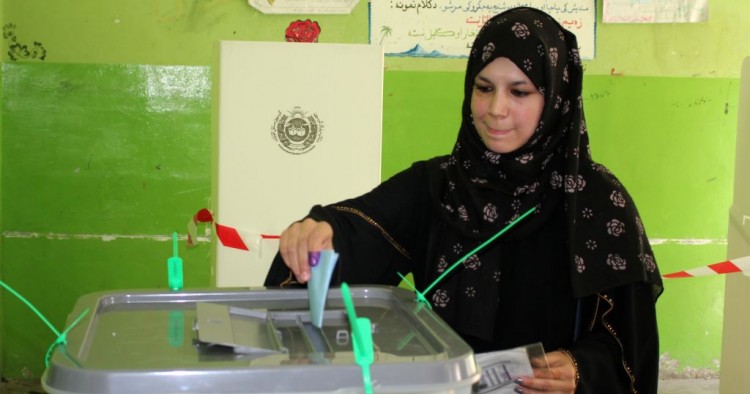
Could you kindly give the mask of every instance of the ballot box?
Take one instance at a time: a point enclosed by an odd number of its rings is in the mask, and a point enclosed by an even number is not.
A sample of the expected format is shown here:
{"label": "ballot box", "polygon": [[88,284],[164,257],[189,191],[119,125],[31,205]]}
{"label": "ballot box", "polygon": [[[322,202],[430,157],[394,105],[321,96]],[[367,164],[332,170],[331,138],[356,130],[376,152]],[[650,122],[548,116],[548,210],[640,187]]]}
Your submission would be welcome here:
{"label": "ballot box", "polygon": [[[317,204],[326,205],[364,194],[380,183],[383,85],[383,49],[378,45],[271,42],[223,41],[218,45],[217,63],[214,68],[212,196],[211,205],[217,225],[230,230],[215,235],[233,234],[231,242],[214,238],[212,257],[216,287],[262,286],[272,260],[278,249],[277,237],[289,225],[307,215],[311,207]],[[240,248],[228,246],[240,243]]]}
{"label": "ballot box", "polygon": [[[341,287],[329,289],[322,327],[310,325],[307,289],[232,289],[224,288],[205,291],[162,292],[145,290],[104,292],[81,296],[67,319],[68,327],[80,318],[67,335],[67,344],[56,348],[42,379],[43,389],[52,394],[96,393],[100,394],[238,393],[364,393],[363,369],[355,360],[352,332]],[[471,348],[426,305],[415,301],[415,294],[402,288],[381,286],[352,286],[348,297],[358,319],[368,318],[375,359],[369,367],[373,393],[470,393],[481,377]]]}
{"label": "ballot box", "polygon": [[[750,327],[750,272],[731,274],[726,276],[724,304],[724,323],[722,339],[722,352],[720,368],[720,394],[747,393],[750,387]],[[750,56],[743,61],[738,112],[739,116],[737,135],[734,193],[729,215],[728,244],[728,259],[737,259],[750,255]]]}

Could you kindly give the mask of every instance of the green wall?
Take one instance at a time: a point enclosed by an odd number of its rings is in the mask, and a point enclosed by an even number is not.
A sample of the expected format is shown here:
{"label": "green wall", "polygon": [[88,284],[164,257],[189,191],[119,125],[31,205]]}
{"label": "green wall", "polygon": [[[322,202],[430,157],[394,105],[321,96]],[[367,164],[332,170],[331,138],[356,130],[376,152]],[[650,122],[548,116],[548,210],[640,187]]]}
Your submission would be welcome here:
{"label": "green wall", "polygon": [[[75,300],[84,293],[100,290],[166,287],[165,261],[171,253],[170,234],[176,230],[184,234],[186,222],[200,208],[210,206],[211,65],[217,39],[283,41],[284,30],[292,20],[312,18],[322,26],[321,42],[367,42],[367,2],[361,0],[351,15],[262,15],[242,0],[62,0],[0,0],[3,26],[12,23],[16,42],[38,50],[13,60],[9,53],[11,39],[3,38],[0,127],[0,277],[27,297],[61,330]],[[710,22],[684,25],[597,25],[597,59],[586,63],[585,102],[594,158],[609,166],[626,184],[637,201],[663,273],[711,263],[726,258],[727,211],[731,201],[740,60],[750,52],[750,24],[734,23],[733,16],[750,10],[745,0],[710,1]],[[413,161],[450,151],[459,122],[463,60],[387,59],[384,84],[383,177],[389,176]],[[721,276],[668,281],[658,307],[665,370],[715,372],[720,355],[724,280]],[[7,377],[42,374],[44,354],[55,337],[23,304],[0,292],[0,372]],[[186,288],[209,287],[212,281],[208,243],[180,252],[185,262]]]}
{"label": "green wall", "polygon": [[[5,324],[4,323],[4,291],[0,291],[0,376],[3,376],[4,366],[4,328]],[[0,176],[0,280],[3,280],[3,267],[2,260],[3,238],[1,235],[3,227],[2,200],[2,179]],[[2,96],[2,86],[0,83],[0,174],[2,174],[2,165],[3,161],[2,156]],[[3,20],[2,15],[2,7],[0,7],[0,23]],[[2,80],[2,71],[0,68],[0,80]]]}

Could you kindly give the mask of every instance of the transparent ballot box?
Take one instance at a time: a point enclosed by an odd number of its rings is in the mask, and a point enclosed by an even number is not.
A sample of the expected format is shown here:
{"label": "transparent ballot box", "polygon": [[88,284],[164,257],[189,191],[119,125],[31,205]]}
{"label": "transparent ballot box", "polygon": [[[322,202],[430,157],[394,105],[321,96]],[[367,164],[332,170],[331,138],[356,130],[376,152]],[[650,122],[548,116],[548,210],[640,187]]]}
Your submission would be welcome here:
{"label": "transparent ballot box", "polygon": [[[364,393],[363,369],[355,360],[352,334],[340,288],[329,290],[321,328],[311,325],[307,289],[215,289],[204,291],[161,292],[140,290],[89,294],[80,298],[68,318],[68,326],[84,315],[67,334],[67,344],[58,346],[42,379],[43,388],[49,393],[155,393]],[[371,387],[374,393],[469,393],[481,377],[470,347],[424,304],[416,302],[414,293],[401,288],[376,286],[366,287],[352,286],[351,297],[357,316],[370,319],[374,360],[370,366]]]}

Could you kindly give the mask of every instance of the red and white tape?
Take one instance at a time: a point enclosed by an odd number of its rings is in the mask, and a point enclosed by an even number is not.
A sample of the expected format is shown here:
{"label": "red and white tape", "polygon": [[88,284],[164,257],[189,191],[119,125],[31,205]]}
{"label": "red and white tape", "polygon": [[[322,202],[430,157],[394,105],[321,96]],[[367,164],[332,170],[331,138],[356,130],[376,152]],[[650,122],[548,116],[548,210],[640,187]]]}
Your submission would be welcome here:
{"label": "red and white tape", "polygon": [[187,247],[195,246],[197,239],[198,224],[203,223],[207,223],[210,225],[214,225],[217,237],[223,246],[243,250],[255,252],[260,252],[261,248],[261,242],[266,239],[279,239],[279,235],[271,235],[258,233],[223,225],[214,221],[213,215],[210,210],[205,208],[198,211],[188,223]]}
{"label": "red and white tape", "polygon": [[[255,252],[260,252],[263,239],[279,239],[281,236],[256,233],[216,223],[210,210],[205,208],[198,211],[188,223],[188,230],[187,241],[188,247],[192,247],[196,245],[198,224],[205,223],[210,225],[214,225],[217,236],[223,246],[243,250]],[[725,274],[741,272],[746,275],[750,275],[750,256],[728,260],[693,269],[675,272],[661,276],[664,278],[683,278]]]}
{"label": "red and white tape", "polygon": [[741,272],[746,275],[750,275],[750,256],[746,256],[740,258],[728,260],[688,270],[670,273],[671,274],[662,275],[663,278],[686,278],[690,277],[714,275],[727,274]]}

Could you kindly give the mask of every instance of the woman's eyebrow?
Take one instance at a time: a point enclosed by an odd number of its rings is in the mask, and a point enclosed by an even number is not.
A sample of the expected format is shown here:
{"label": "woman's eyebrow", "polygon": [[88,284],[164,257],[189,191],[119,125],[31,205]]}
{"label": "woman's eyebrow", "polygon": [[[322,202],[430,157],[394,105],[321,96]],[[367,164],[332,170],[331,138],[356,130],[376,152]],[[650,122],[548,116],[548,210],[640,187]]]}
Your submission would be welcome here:
{"label": "woman's eyebrow", "polygon": [[510,85],[515,87],[516,86],[523,86],[530,85],[534,86],[527,80],[518,80],[510,82]]}
{"label": "woman's eyebrow", "polygon": [[488,78],[484,77],[480,74],[474,79],[479,80],[480,80],[487,83],[492,83],[492,81]]}
{"label": "woman's eyebrow", "polygon": [[[519,79],[510,82],[509,85],[514,87],[521,86],[526,86],[528,85],[533,86],[533,84],[529,82],[531,81]],[[489,79],[490,78],[485,77],[480,74],[479,73],[475,79],[478,80],[491,84],[495,83]]]}

